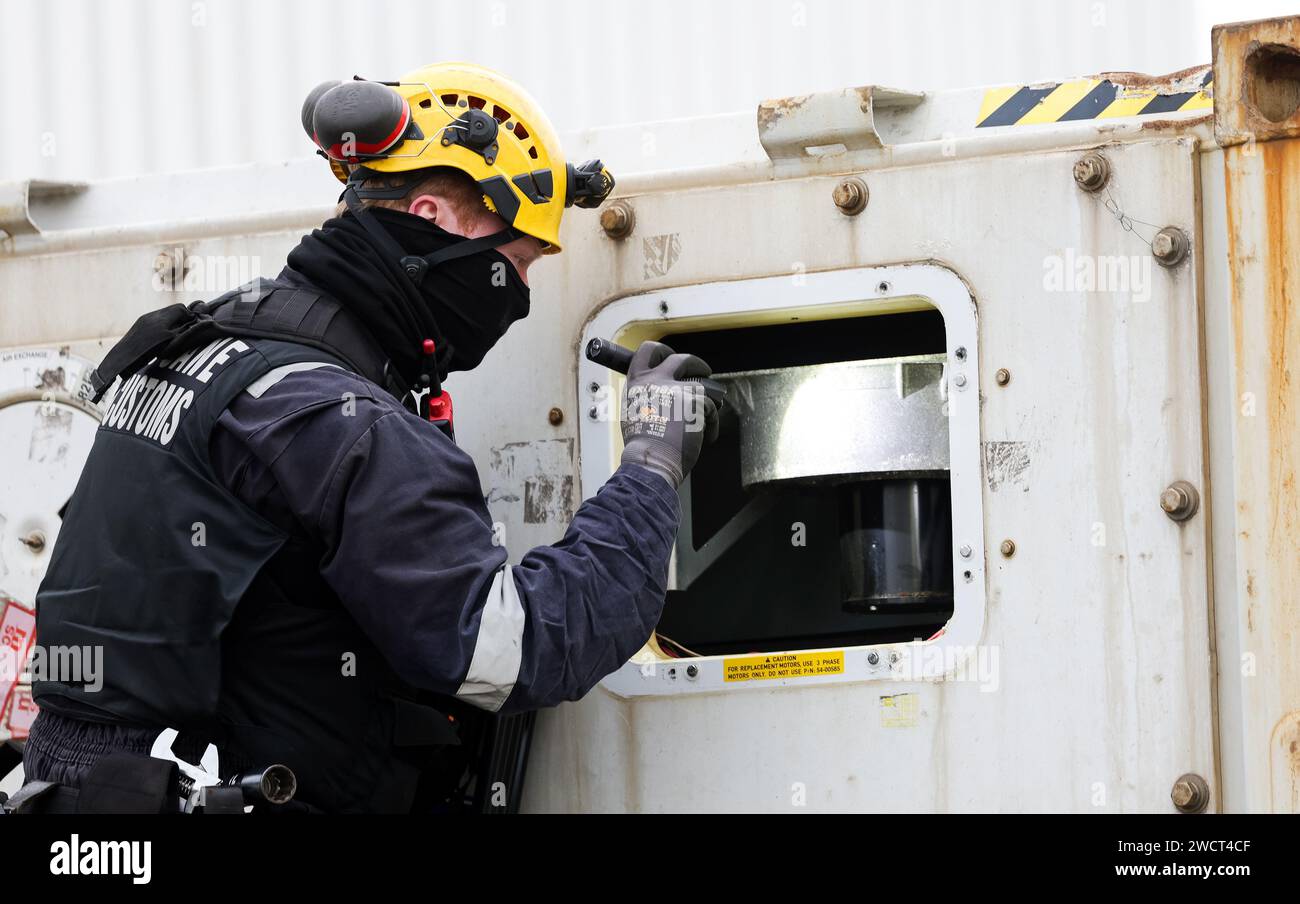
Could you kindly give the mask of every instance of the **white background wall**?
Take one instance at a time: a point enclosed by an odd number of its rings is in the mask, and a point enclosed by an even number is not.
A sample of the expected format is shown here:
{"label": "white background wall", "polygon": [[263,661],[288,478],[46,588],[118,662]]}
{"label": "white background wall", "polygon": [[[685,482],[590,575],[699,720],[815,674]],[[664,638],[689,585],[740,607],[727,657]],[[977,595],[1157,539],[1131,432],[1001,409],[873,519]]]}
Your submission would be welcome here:
{"label": "white background wall", "polygon": [[0,0],[0,179],[37,177],[83,179],[302,157],[311,151],[298,123],[300,102],[312,85],[331,77],[393,78],[428,61],[461,58],[499,68],[529,87],[562,132],[596,125],[689,116],[751,108],[761,99],[869,83],[927,89],[1029,81],[1118,69],[1163,73],[1210,61],[1210,24],[1300,12],[1300,2],[1276,0],[857,0],[258,0]]}

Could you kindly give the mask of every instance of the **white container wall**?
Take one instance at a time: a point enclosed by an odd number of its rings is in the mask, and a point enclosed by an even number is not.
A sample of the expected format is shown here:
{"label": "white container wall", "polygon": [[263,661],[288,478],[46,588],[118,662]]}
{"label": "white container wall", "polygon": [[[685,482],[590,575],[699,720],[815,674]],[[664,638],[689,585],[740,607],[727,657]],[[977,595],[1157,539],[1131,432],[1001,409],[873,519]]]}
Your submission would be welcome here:
{"label": "white container wall", "polygon": [[1160,74],[1208,62],[1211,23],[1287,13],[1281,0],[1171,2],[1147,0],[1052,3],[1005,0],[961,4],[952,0],[677,0],[589,2],[574,0],[377,0],[363,4],[323,0],[0,0],[0,181],[23,178],[91,179],[280,160],[310,153],[296,119],[301,99],[320,80],[358,75],[391,79],[424,63],[457,57],[499,68],[529,87],[564,133],[596,126],[752,110],[757,101],[852,85],[879,84],[926,90],[1035,80],[1118,69]]}

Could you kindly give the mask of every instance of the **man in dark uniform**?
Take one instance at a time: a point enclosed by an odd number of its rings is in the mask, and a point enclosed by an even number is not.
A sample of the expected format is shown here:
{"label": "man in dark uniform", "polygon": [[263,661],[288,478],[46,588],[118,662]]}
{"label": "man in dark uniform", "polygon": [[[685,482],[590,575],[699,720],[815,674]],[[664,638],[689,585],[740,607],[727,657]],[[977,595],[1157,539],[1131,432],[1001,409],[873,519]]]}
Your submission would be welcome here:
{"label": "man in dark uniform", "polygon": [[102,675],[93,687],[70,676],[48,675],[34,685],[40,711],[25,750],[26,779],[75,790],[110,755],[146,755],[165,727],[181,732],[173,751],[189,763],[215,743],[224,775],[282,762],[298,775],[298,801],[323,811],[405,811],[433,749],[446,742],[446,698],[499,714],[520,712],[580,698],[642,645],[659,619],[679,512],[676,492],[717,415],[692,378],[709,374],[703,361],[643,343],[629,372],[628,392],[643,401],[623,415],[624,461],[554,545],[531,550],[513,567],[496,541],[473,461],[453,442],[444,375],[476,366],[512,322],[528,314],[528,267],[540,254],[558,251],[559,218],[566,205],[597,206],[613,185],[600,164],[568,166],[544,115],[516,85],[480,67],[450,64],[421,69],[392,85],[360,81],[322,86],[308,98],[303,123],[348,186],[337,216],[300,241],[277,279],[257,281],[214,301],[144,315],[100,366],[100,392],[116,385],[36,601],[41,645],[102,649]]}

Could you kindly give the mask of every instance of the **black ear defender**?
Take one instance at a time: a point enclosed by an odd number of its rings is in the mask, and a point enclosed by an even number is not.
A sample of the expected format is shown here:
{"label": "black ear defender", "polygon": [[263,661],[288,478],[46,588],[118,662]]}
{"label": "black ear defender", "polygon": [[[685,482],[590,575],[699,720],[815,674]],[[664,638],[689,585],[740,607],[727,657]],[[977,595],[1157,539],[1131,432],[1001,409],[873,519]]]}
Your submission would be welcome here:
{"label": "black ear defender", "polygon": [[354,80],[349,82],[325,82],[313,89],[305,100],[301,113],[303,128],[330,160],[355,164],[364,160],[381,158],[405,140],[424,138],[423,134],[413,119],[408,101],[388,84],[363,80]]}
{"label": "black ear defender", "polygon": [[341,84],[341,80],[331,80],[320,83],[308,94],[302,106],[300,115],[303,128],[310,139],[319,147],[320,143],[317,139],[313,119],[316,105],[325,93]]}

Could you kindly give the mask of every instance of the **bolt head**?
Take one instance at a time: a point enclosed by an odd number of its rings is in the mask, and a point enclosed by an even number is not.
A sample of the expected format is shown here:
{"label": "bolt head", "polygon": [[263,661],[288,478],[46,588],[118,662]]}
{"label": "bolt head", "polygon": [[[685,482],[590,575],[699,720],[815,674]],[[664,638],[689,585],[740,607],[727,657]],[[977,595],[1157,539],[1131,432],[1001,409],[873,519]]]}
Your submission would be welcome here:
{"label": "bolt head", "polygon": [[46,542],[46,536],[44,532],[38,529],[32,531],[27,535],[20,538],[20,542],[28,548],[33,554],[39,554],[45,548]]}
{"label": "bolt head", "polygon": [[1186,234],[1177,227],[1170,226],[1160,230],[1152,240],[1152,251],[1158,262],[1165,267],[1173,267],[1180,263],[1186,258],[1189,248],[1189,241]]}
{"label": "bolt head", "polygon": [[1009,384],[1011,377],[1010,371],[1005,368],[1001,368],[996,371],[995,378],[995,382],[1000,386],[1005,386]]}
{"label": "bolt head", "polygon": [[1171,789],[1170,797],[1173,804],[1181,813],[1201,813],[1207,808],[1210,798],[1210,788],[1205,779],[1196,774],[1189,773],[1181,776],[1175,781]]}
{"label": "bolt head", "polygon": [[1093,153],[1085,155],[1074,163],[1073,170],[1073,176],[1078,186],[1086,191],[1092,192],[1100,190],[1108,181],[1110,172],[1109,163],[1102,155]]}
{"label": "bolt head", "polygon": [[551,425],[556,426],[560,425],[563,421],[563,411],[558,407],[552,407],[548,413],[548,421]]}
{"label": "bolt head", "polygon": [[833,188],[832,199],[835,205],[845,214],[851,216],[859,214],[866,206],[869,194],[866,184],[860,178],[852,177],[841,181]]}
{"label": "bolt head", "polygon": [[880,657],[879,653],[875,651],[868,652],[867,659],[868,663],[873,666],[878,665],[880,661]]}
{"label": "bolt head", "polygon": [[600,218],[600,224],[605,233],[611,238],[616,240],[626,238],[633,230],[635,226],[635,214],[631,206],[624,201],[619,201],[610,205],[601,211]]}
{"label": "bolt head", "polygon": [[1170,518],[1176,521],[1183,521],[1192,517],[1199,508],[1199,495],[1195,487],[1187,481],[1179,480],[1169,485],[1160,495],[1159,502],[1162,509]]}
{"label": "bolt head", "polygon": [[1016,545],[1012,539],[1004,539],[1000,545],[1000,551],[1003,556],[1008,558],[1014,555],[1016,549]]}
{"label": "bolt head", "polygon": [[970,545],[964,544],[959,548],[960,557],[966,558],[970,558],[972,554],[972,549]]}

